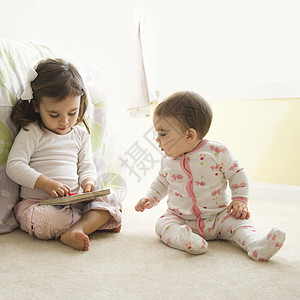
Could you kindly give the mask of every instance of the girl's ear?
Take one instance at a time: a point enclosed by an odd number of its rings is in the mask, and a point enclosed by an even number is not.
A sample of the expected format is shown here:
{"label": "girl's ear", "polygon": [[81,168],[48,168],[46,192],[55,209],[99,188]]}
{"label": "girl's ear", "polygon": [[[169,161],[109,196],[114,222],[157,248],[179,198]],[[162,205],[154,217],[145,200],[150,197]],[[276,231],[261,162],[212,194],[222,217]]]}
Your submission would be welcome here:
{"label": "girl's ear", "polygon": [[189,128],[186,132],[186,140],[188,143],[192,142],[197,139],[197,133],[195,129],[191,128]]}
{"label": "girl's ear", "polygon": [[34,100],[32,104],[33,104],[34,111],[37,113],[41,112],[40,111],[38,106]]}

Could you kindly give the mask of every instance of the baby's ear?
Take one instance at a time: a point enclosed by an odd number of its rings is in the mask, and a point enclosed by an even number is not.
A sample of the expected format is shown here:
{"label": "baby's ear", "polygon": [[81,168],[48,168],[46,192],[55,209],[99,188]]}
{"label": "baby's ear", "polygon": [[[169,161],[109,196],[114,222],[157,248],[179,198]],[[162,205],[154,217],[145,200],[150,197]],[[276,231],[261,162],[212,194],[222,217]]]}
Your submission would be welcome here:
{"label": "baby's ear", "polygon": [[186,138],[187,142],[193,142],[196,138],[197,140],[197,133],[195,129],[191,128],[189,128],[186,132]]}

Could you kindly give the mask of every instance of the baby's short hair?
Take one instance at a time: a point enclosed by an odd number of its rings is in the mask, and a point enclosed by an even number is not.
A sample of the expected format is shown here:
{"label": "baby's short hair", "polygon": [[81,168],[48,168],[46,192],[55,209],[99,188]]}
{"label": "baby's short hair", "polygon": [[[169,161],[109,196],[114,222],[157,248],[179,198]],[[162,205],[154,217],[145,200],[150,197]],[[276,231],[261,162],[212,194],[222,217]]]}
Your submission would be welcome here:
{"label": "baby's short hair", "polygon": [[187,129],[191,128],[195,129],[197,133],[201,139],[206,135],[209,130],[212,121],[212,117],[213,113],[209,103],[196,93],[189,91],[181,91],[173,94],[168,97],[162,102],[157,106],[154,112],[158,117],[165,118],[173,118],[177,119],[182,128],[183,133]]}

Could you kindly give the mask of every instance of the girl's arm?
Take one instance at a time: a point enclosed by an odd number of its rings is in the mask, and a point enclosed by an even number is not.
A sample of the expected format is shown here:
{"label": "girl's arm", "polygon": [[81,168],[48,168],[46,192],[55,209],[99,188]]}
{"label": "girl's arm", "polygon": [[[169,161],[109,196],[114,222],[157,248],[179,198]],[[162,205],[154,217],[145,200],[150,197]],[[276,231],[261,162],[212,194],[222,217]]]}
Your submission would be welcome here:
{"label": "girl's arm", "polygon": [[91,143],[90,137],[87,131],[83,128],[79,128],[82,139],[81,146],[78,156],[78,166],[79,182],[84,192],[96,190],[95,184],[97,176],[96,168],[94,163],[93,160],[92,152]]}
{"label": "girl's arm", "polygon": [[40,128],[34,125],[35,124],[30,124],[27,131],[22,129],[16,137],[13,144],[9,154],[6,166],[6,172],[9,177],[18,184],[22,186],[28,187],[32,189],[38,189],[42,190],[46,193],[54,197],[62,196],[66,195],[70,192],[70,188],[66,185],[59,182],[51,179],[30,167],[30,161],[33,154],[37,148],[42,134]]}
{"label": "girl's arm", "polygon": [[37,131],[31,128],[27,131],[21,129],[19,133],[16,137],[13,144],[9,154],[6,166],[6,174],[14,181],[19,185],[28,187],[33,189],[35,184],[37,180],[41,174],[29,166],[30,159],[38,144],[39,136]]}
{"label": "girl's arm", "polygon": [[91,192],[95,190],[96,190],[95,182],[94,178],[89,177],[84,180],[83,181],[81,185],[81,186],[83,190],[83,192]]}

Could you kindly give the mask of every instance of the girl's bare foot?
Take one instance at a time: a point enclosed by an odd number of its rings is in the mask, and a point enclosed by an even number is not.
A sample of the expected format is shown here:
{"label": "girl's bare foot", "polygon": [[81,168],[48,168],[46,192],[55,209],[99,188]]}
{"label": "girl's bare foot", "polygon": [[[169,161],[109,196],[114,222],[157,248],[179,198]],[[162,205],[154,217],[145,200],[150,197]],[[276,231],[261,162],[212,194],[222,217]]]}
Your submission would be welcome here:
{"label": "girl's bare foot", "polygon": [[62,243],[76,250],[80,250],[85,251],[89,250],[89,238],[87,235],[80,231],[76,231],[68,230],[68,231],[61,235],[60,239]]}
{"label": "girl's bare foot", "polygon": [[103,225],[109,221],[111,217],[110,213],[108,211],[96,210],[90,210],[83,215],[82,218],[63,234],[62,234],[60,239],[62,243],[74,249],[86,251],[89,250],[89,239],[88,234],[92,233],[98,229]]}

